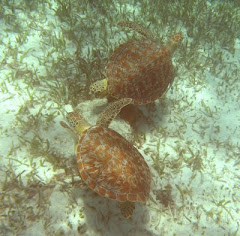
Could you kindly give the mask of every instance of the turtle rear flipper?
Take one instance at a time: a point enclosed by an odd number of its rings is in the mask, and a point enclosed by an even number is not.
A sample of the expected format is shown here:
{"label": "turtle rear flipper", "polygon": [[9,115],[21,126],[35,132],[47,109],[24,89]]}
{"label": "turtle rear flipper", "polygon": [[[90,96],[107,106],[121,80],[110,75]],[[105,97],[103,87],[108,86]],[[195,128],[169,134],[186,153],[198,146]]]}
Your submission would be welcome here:
{"label": "turtle rear flipper", "polygon": [[102,125],[103,126],[108,127],[112,120],[116,117],[123,107],[124,107],[132,102],[132,99],[130,98],[125,98],[118,100],[108,105],[98,117],[96,124],[98,125]]}

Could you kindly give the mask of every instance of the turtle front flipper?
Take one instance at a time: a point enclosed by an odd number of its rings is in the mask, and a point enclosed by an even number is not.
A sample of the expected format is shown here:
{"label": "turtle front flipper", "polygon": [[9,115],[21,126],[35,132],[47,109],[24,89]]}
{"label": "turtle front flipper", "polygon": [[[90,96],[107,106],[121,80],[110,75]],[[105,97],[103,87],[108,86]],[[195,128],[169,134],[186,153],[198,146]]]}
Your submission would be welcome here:
{"label": "turtle front flipper", "polygon": [[122,21],[118,23],[118,26],[123,27],[125,27],[133,30],[147,38],[147,39],[154,40],[154,38],[151,32],[145,27],[135,22],[131,21]]}
{"label": "turtle front flipper", "polygon": [[101,125],[107,127],[108,127],[112,120],[116,117],[123,107],[124,107],[132,102],[132,99],[130,98],[125,98],[118,100],[109,104],[98,117],[96,125]]}
{"label": "turtle front flipper", "polygon": [[135,209],[135,204],[136,203],[127,201],[125,202],[121,202],[119,206],[122,216],[127,219],[131,217],[132,216]]}

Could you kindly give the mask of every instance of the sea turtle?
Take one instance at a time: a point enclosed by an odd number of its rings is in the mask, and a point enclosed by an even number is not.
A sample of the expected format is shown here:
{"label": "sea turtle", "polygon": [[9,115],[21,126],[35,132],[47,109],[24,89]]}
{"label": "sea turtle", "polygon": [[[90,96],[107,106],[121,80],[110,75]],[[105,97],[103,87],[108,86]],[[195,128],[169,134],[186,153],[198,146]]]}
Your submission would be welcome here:
{"label": "sea turtle", "polygon": [[106,67],[106,78],[102,80],[97,81],[90,86],[90,91],[95,94],[102,95],[109,95],[115,99],[130,98],[132,99],[132,104],[146,104],[152,102],[161,97],[162,97],[172,83],[175,75],[171,58],[175,50],[184,37],[177,33],[172,36],[165,45],[161,46],[158,42],[156,42],[148,31],[139,25],[133,22],[120,22],[119,25],[133,29],[144,36],[144,39],[134,40],[128,41],[122,44],[116,49],[114,51]]}
{"label": "sea turtle", "polygon": [[[67,118],[69,122],[70,126],[74,128],[73,132],[77,133],[80,137],[76,146],[78,168],[82,179],[90,188],[100,195],[120,202],[120,208],[122,215],[126,218],[132,217],[135,207],[134,202],[146,202],[149,197],[151,178],[151,174],[148,166],[143,157],[136,148],[121,135],[108,127],[110,123],[123,107],[132,102],[130,98],[125,98],[111,103],[99,116],[95,126],[91,126],[78,112],[74,112],[68,113]],[[72,129],[65,123],[61,121],[61,125],[65,128]]]}

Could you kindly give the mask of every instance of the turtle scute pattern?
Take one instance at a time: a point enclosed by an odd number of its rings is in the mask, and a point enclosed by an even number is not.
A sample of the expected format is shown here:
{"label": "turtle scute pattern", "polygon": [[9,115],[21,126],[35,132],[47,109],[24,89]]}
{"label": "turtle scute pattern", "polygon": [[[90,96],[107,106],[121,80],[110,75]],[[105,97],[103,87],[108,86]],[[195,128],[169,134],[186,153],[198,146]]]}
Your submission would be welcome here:
{"label": "turtle scute pattern", "polygon": [[174,69],[171,60],[171,53],[166,47],[162,47],[156,42],[148,40],[133,40],[125,43],[119,46],[119,48],[114,51],[107,66],[107,73],[109,93],[114,97],[118,99],[126,97],[132,98],[134,104],[144,104],[155,101],[157,99],[162,96],[174,79]]}
{"label": "turtle scute pattern", "polygon": [[85,131],[84,135],[79,140],[77,147],[77,157],[78,167],[82,178],[88,185],[92,189],[99,194],[106,197],[120,201],[144,202],[148,200],[150,190],[151,174],[149,168],[144,159],[134,146],[133,146],[114,130],[100,126],[93,126],[93,127]]}

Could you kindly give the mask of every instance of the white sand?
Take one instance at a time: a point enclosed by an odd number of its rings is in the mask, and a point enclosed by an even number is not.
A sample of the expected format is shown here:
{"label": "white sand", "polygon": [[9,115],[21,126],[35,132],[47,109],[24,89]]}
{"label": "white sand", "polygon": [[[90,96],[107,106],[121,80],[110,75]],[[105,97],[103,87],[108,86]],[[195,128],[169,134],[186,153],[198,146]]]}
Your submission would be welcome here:
{"label": "white sand", "polygon": [[[79,183],[71,184],[73,174],[75,182],[80,180],[75,169],[74,139],[71,133],[61,127],[58,122],[65,119],[62,112],[69,109],[70,105],[64,104],[60,107],[48,97],[49,88],[39,90],[39,87],[28,87],[26,78],[13,79],[19,67],[13,62],[19,61],[24,52],[32,48],[21,62],[30,69],[37,68],[39,76],[46,73],[45,65],[40,65],[36,57],[43,57],[51,48],[47,46],[45,51],[41,31],[30,29],[30,37],[21,47],[16,41],[17,34],[7,31],[2,18],[0,24],[2,29],[0,35],[2,42],[0,46],[0,81],[2,91],[0,95],[0,181],[2,185],[0,215],[1,219],[0,234],[5,235],[74,235],[227,235],[239,235],[240,203],[240,158],[239,143],[240,133],[239,98],[240,84],[238,80],[234,86],[228,86],[223,79],[225,73],[229,74],[234,68],[240,70],[240,41],[236,39],[235,56],[220,48],[219,49],[223,54],[225,69],[216,77],[211,74],[208,67],[204,68],[204,72],[194,69],[196,85],[192,86],[193,71],[188,71],[182,64],[178,65],[178,74],[173,85],[161,101],[156,101],[156,110],[150,113],[144,106],[140,107],[153,121],[152,125],[144,125],[143,129],[145,140],[142,144],[136,144],[152,171],[152,184],[151,199],[144,205],[138,203],[132,219],[126,220],[121,216],[116,202],[101,197]],[[79,106],[83,115],[91,124],[95,123],[102,106],[107,103],[105,99],[96,99],[91,101],[80,102]],[[117,118],[110,126],[130,140],[134,140],[130,126]],[[172,201],[167,207],[161,203],[156,194],[170,185]],[[52,10],[48,10],[47,21],[40,22],[40,14],[35,13],[37,25],[48,28],[50,22],[60,25]],[[56,169],[46,156],[53,154],[63,161],[61,168]],[[22,19],[22,24],[32,21],[20,11],[15,11],[18,20]],[[9,56],[8,41],[12,47],[18,48],[17,60],[13,56]],[[53,112],[58,112],[52,122],[46,123],[46,117]],[[74,52],[71,42],[67,41],[70,54]],[[30,124],[31,114],[39,122]],[[29,123],[24,126],[16,117]],[[31,106],[30,94],[36,102]],[[232,81],[237,80],[237,75],[230,76]],[[27,143],[34,138],[38,144]],[[53,58],[57,58],[58,52],[54,52]],[[53,31],[60,32],[60,28],[56,27]],[[29,110],[18,112],[25,107]],[[45,108],[39,110],[45,102]],[[64,164],[66,168],[69,172],[64,171]],[[5,11],[12,11],[5,7]],[[202,55],[207,56],[203,50]]]}

